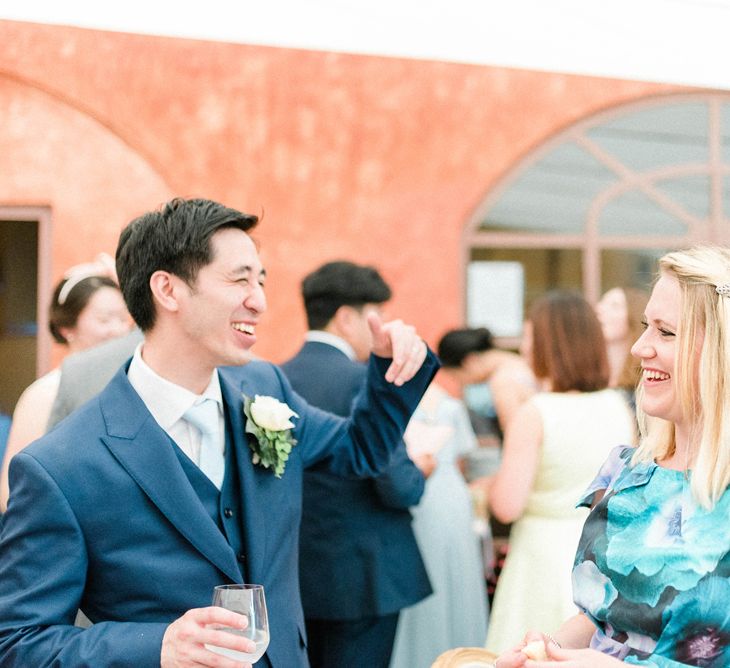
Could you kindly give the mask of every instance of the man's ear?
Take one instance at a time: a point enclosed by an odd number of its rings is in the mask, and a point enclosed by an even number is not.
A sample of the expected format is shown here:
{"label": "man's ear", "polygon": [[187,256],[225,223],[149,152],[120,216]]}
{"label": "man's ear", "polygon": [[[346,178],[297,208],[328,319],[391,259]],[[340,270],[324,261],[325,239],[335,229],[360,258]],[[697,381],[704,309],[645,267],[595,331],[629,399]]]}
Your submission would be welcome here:
{"label": "man's ear", "polygon": [[184,283],[180,278],[166,271],[159,270],[154,272],[150,278],[150,287],[154,301],[159,307],[159,308],[169,312],[177,312],[179,308],[179,302],[180,292]]}
{"label": "man's ear", "polygon": [[355,311],[351,306],[343,305],[338,308],[333,317],[330,321],[327,328],[330,331],[346,339],[352,328],[352,324]]}

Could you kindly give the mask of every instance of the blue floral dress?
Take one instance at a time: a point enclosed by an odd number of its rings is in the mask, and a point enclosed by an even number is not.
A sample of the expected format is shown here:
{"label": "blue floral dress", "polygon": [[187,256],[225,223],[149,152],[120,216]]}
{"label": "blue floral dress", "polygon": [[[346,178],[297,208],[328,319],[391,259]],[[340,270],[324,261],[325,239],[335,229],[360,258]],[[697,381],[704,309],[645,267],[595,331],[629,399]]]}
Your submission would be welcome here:
{"label": "blue floral dress", "polygon": [[605,494],[586,519],[573,570],[574,601],[597,627],[590,646],[631,664],[659,668],[686,666],[721,668],[730,666],[730,488],[711,511],[694,503],[685,473],[660,467],[653,463],[630,466],[634,448],[620,447],[613,451],[578,505],[590,506],[596,492],[605,490]]}

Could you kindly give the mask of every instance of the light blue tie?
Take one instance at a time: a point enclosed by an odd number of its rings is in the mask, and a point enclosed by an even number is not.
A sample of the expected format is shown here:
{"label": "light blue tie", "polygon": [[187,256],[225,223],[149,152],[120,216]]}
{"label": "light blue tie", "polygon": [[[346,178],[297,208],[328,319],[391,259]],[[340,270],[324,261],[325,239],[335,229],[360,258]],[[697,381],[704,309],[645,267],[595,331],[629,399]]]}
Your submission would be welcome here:
{"label": "light blue tie", "polygon": [[183,417],[200,431],[201,435],[199,468],[220,490],[222,486],[225,469],[225,463],[224,456],[220,448],[218,403],[214,399],[206,398],[195,404],[184,413]]}

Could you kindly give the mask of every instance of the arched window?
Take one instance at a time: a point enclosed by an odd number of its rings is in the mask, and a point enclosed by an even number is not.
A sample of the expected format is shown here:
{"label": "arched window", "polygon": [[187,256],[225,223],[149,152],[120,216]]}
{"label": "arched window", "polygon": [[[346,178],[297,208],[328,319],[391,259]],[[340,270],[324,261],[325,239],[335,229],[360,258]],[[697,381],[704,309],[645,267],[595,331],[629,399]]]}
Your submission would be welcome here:
{"label": "arched window", "polygon": [[518,336],[523,306],[547,290],[556,287],[578,289],[594,302],[604,290],[618,285],[648,287],[656,271],[656,259],[666,251],[702,242],[729,243],[730,229],[726,212],[730,211],[730,95],[708,93],[657,97],[618,107],[586,119],[556,135],[517,164],[479,206],[466,229],[467,268],[467,318],[471,324],[487,324],[500,336]]}

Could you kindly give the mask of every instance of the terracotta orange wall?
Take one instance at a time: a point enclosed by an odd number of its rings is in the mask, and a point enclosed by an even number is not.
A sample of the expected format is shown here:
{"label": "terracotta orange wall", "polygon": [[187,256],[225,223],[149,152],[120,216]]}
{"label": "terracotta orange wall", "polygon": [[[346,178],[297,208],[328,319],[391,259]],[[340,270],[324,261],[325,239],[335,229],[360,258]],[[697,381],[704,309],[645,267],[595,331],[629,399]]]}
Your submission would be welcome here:
{"label": "terracotta orange wall", "polygon": [[[24,145],[22,127],[9,146],[21,159],[1,158],[10,186],[0,186],[0,205],[47,204],[53,209],[52,277],[57,278],[66,266],[112,244],[121,225],[138,212],[155,207],[170,195],[209,197],[264,217],[257,234],[269,273],[270,311],[255,352],[278,362],[297,350],[305,325],[297,288],[302,276],[323,261],[342,257],[376,264],[396,290],[391,311],[416,324],[429,342],[460,321],[463,300],[461,234],[471,212],[515,161],[557,131],[590,114],[638,98],[678,90],[669,86],[491,67],[272,48],[135,35],[0,21],[0,95],[32,108],[35,122]],[[40,150],[45,135],[54,137],[58,162],[33,164],[27,147]],[[63,159],[72,164],[75,177],[56,187],[66,168]],[[119,156],[119,167],[110,156],[110,146]],[[106,215],[86,215],[98,208]]]}

